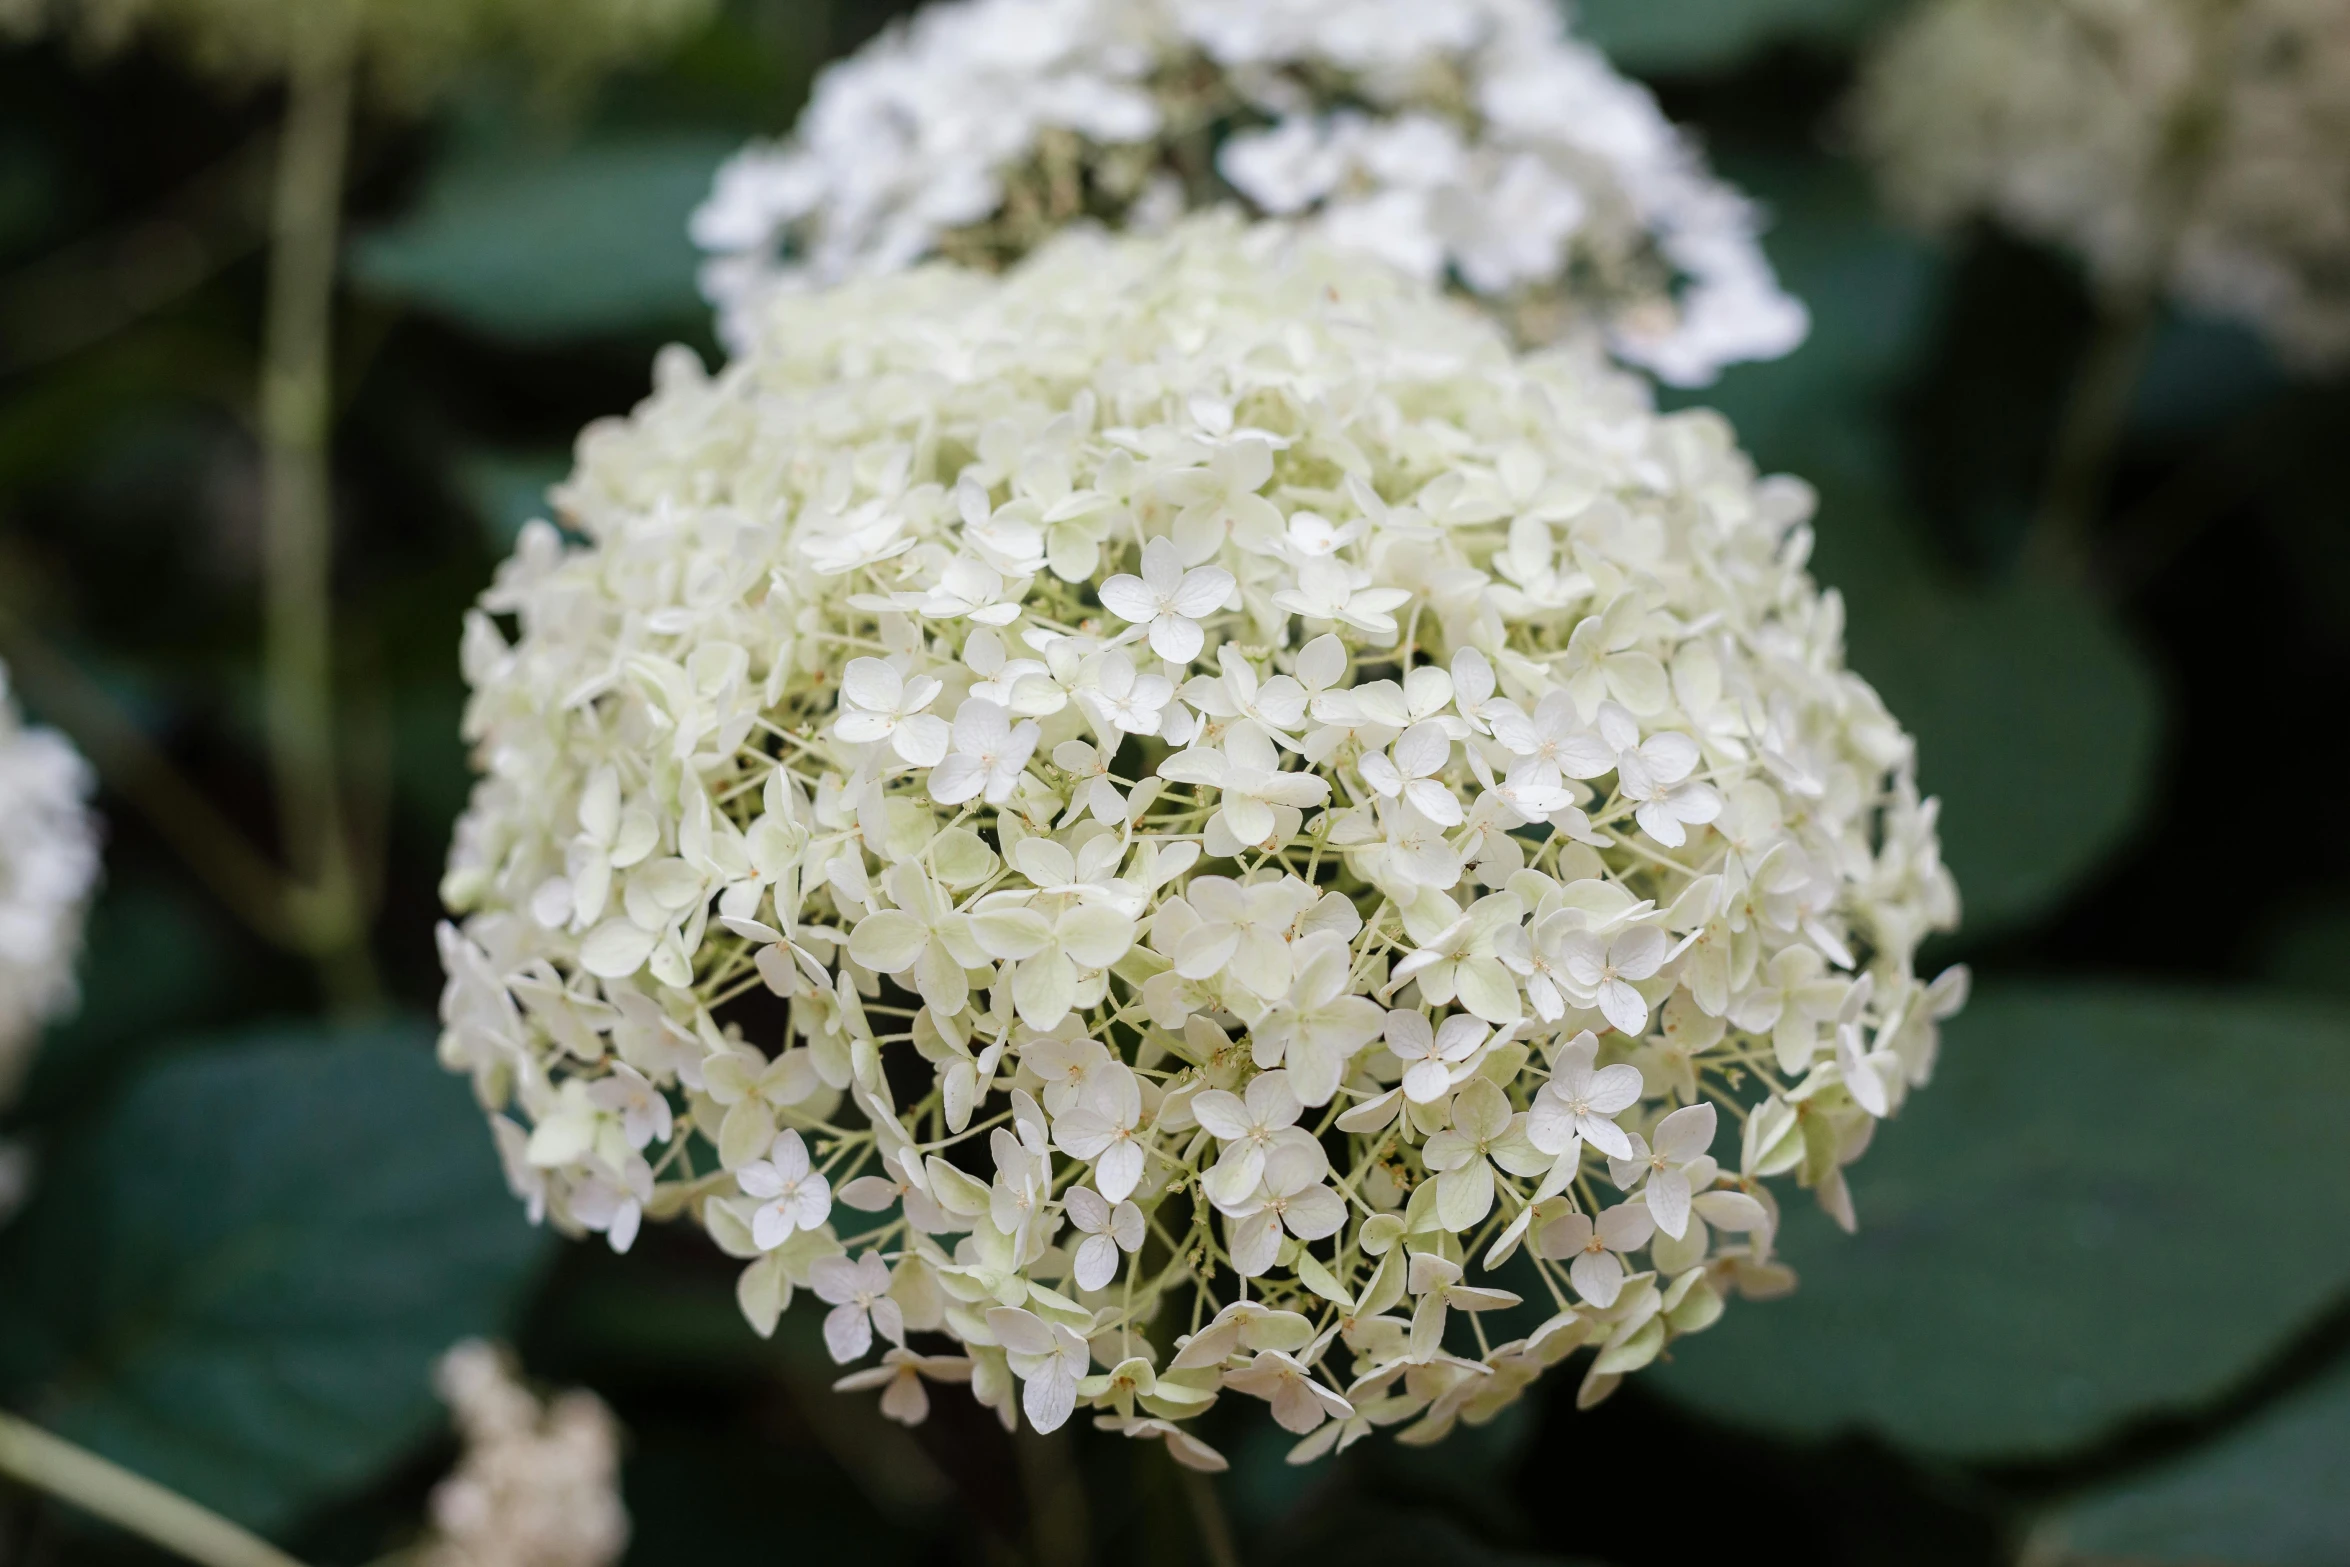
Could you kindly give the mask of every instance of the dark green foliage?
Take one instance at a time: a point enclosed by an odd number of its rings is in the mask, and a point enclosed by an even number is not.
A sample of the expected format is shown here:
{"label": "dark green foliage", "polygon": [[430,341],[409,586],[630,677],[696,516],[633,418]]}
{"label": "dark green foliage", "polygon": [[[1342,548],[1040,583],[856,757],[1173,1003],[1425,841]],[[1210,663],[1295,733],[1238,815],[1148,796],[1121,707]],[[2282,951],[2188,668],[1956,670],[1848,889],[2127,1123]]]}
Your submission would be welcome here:
{"label": "dark green foliage", "polygon": [[509,1200],[469,1096],[431,1060],[428,1029],[406,1023],[358,1030],[289,1027],[189,1048],[132,1075],[115,1099],[84,1122],[61,1127],[33,1205],[0,1239],[0,1397],[51,1427],[258,1528],[280,1529],[310,1508],[360,1486],[436,1429],[429,1366],[457,1338],[502,1331],[544,1248]]}
{"label": "dark green foliage", "polygon": [[2332,1133],[2350,1093],[2350,1012],[2253,993],[2101,986],[1989,988],[1947,1029],[1941,1067],[1850,1173],[1862,1230],[1849,1240],[1807,1203],[1789,1213],[1781,1246],[1804,1280],[1794,1297],[1731,1312],[1657,1377],[1672,1395],[1728,1420],[1817,1437],[1862,1427],[1921,1452],[1988,1460],[2052,1456],[2093,1442],[2134,1417],[2210,1406],[2350,1287],[2350,1250],[2309,1241],[2350,1232],[2350,1144]]}

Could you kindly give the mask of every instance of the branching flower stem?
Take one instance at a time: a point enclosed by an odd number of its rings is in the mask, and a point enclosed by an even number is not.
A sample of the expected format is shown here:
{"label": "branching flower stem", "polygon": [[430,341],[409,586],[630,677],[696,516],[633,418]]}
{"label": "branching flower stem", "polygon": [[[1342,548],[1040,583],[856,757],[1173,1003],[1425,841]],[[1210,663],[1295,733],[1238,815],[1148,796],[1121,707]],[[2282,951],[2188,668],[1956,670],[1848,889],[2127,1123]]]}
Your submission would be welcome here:
{"label": "branching flower stem", "polygon": [[274,190],[259,408],[263,455],[265,616],[264,651],[265,724],[285,857],[296,887],[289,909],[302,947],[317,965],[329,1001],[345,1011],[372,1005],[378,988],[366,940],[367,913],[346,827],[336,764],[332,680],[332,517],[328,442],[333,394],[331,317],[338,231],[353,100],[353,41],[348,26],[322,25],[292,61]]}
{"label": "branching flower stem", "polygon": [[203,1567],[301,1567],[296,1560],[227,1519],[170,1490],[11,1415],[0,1413],[0,1473],[84,1510]]}
{"label": "branching flower stem", "polygon": [[2152,295],[2138,292],[2101,303],[2097,325],[2079,366],[2063,414],[2043,491],[2026,545],[2026,568],[2063,582],[2080,583],[2091,575],[2091,535],[2107,495],[2115,457],[2151,340],[2157,313]]}
{"label": "branching flower stem", "polygon": [[1229,1522],[1209,1476],[1189,1468],[1180,1468],[1179,1478],[1199,1531],[1203,1553],[1212,1567],[1240,1567]]}

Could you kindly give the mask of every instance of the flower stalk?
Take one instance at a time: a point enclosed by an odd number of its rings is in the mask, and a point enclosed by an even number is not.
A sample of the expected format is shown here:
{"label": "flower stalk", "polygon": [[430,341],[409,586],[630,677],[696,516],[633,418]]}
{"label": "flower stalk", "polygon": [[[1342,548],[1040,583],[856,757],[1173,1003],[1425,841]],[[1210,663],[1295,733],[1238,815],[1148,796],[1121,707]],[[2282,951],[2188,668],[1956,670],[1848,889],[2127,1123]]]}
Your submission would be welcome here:
{"label": "flower stalk", "polygon": [[2061,580],[2078,583],[2093,575],[2093,533],[2109,491],[2115,459],[2151,341],[2157,309],[2152,295],[2141,292],[2104,302],[2066,402],[2042,495],[2026,546],[2027,568]]}
{"label": "flower stalk", "polygon": [[338,234],[353,98],[354,42],[348,8],[336,6],[290,61],[287,105],[275,181],[260,399],[263,458],[265,614],[264,657],[265,724],[285,857],[296,886],[290,908],[301,947],[316,961],[330,1001],[342,1008],[364,1007],[376,996],[361,885],[345,824],[336,760],[332,667],[332,508],[328,448],[333,402],[331,317]]}
{"label": "flower stalk", "polygon": [[203,1567],[301,1567],[297,1560],[227,1519],[170,1490],[11,1415],[0,1413],[0,1474],[78,1507]]}
{"label": "flower stalk", "polygon": [[1178,1467],[1177,1473],[1198,1530],[1203,1553],[1212,1567],[1241,1567],[1229,1523],[1210,1476],[1190,1468]]}

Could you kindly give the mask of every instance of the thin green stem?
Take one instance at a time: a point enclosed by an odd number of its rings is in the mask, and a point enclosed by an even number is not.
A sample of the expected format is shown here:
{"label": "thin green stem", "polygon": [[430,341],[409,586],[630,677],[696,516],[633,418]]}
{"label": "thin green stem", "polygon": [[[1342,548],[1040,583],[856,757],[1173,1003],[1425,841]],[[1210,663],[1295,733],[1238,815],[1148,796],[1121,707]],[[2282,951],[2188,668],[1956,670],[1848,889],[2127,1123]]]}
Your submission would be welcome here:
{"label": "thin green stem", "polygon": [[2152,294],[2142,291],[2105,301],[2100,310],[2097,327],[2079,366],[2062,417],[2043,492],[2023,556],[2028,570],[2073,584],[2091,577],[2093,530],[2106,498],[2113,465],[2152,334],[2157,312]]}
{"label": "thin green stem", "polygon": [[332,402],[331,323],[338,232],[353,95],[353,43],[347,23],[329,20],[291,64],[273,200],[267,306],[259,403],[263,464],[265,614],[264,665],[265,725],[286,861],[300,890],[294,912],[331,1004],[346,1010],[369,1007],[378,993],[337,773],[332,678],[332,522],[328,444]]}
{"label": "thin green stem", "polygon": [[1183,1466],[1180,1471],[1183,1488],[1199,1532],[1201,1546],[1211,1567],[1241,1567],[1229,1523],[1209,1475]]}
{"label": "thin green stem", "polygon": [[0,1473],[97,1516],[203,1567],[301,1567],[297,1561],[241,1527],[178,1494],[9,1414],[0,1413]]}
{"label": "thin green stem", "polygon": [[1081,1567],[1090,1557],[1090,1529],[1084,1490],[1076,1471],[1069,1433],[1063,1429],[1047,1434],[1024,1429],[1013,1438],[1027,1508],[1029,1543],[1035,1567]]}

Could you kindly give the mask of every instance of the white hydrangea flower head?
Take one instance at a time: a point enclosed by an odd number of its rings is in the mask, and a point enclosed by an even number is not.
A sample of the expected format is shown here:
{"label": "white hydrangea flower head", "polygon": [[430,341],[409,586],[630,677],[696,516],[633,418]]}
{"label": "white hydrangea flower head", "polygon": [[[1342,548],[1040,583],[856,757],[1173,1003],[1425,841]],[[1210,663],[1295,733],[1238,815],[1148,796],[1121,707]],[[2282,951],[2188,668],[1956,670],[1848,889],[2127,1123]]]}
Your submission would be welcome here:
{"label": "white hydrangea flower head", "polygon": [[1879,166],[1888,198],[1924,222],[1943,226],[1981,215],[2078,253],[2104,288],[2126,294],[2168,290],[2188,305],[2252,323],[2288,361],[2320,369],[2350,360],[2350,8],[2327,0],[1933,0],[1893,32],[1867,67],[1854,109],[1859,139]]}
{"label": "white hydrangea flower head", "polygon": [[[1199,1466],[1222,1462],[1182,1426],[1222,1392],[1265,1398],[1311,1456],[1398,1422],[1422,1439],[1487,1415],[1580,1347],[1591,1397],[1718,1313],[1726,1292],[1785,1289],[1769,1177],[1791,1176],[1851,1222],[1842,1168],[1927,1074],[1964,976],[1919,983],[1913,950],[1957,913],[1905,734],[1841,658],[1842,605],[1807,578],[1809,490],[1755,474],[1716,414],[1656,414],[1642,382],[1582,346],[1518,353],[1474,308],[1321,236],[1224,215],[1147,237],[1074,230],[997,276],[941,264],[776,301],[759,345],[714,378],[672,349],[644,406],[586,432],[554,526],[532,524],[464,633],[478,783],[447,870],[443,1060],[476,1080],[519,1198],[624,1250],[644,1219],[689,1216],[744,1263],[739,1301],[761,1333],[804,1290],[824,1303],[827,1344],[896,1419],[919,1419],[939,1381],[1049,1430],[1077,1410]],[[1527,1295],[1542,1303],[1504,1343],[1479,1318]]]}
{"label": "white hydrangea flower head", "polygon": [[1709,173],[1692,142],[1663,116],[1651,94],[1566,31],[1557,6],[1537,0],[942,0],[825,72],[793,137],[752,146],[725,165],[692,226],[725,339],[738,350],[755,338],[768,294],[898,270],[930,255],[1000,266],[1075,220],[1150,230],[1183,209],[1234,200],[1255,214],[1297,218],[1423,278],[1446,278],[1502,315],[1527,342],[1597,328],[1623,357],[1678,385],[1706,384],[1729,362],[1774,358],[1797,346],[1809,327],[1804,307],[1782,291],[1757,242],[1757,210]]}
{"label": "white hydrangea flower head", "polygon": [[13,1098],[42,1026],[70,1009],[76,999],[75,974],[87,911],[100,869],[100,827],[88,804],[95,780],[86,762],[64,737],[49,729],[24,724],[11,696],[7,666],[0,662],[0,1107]]}
{"label": "white hydrangea flower head", "polygon": [[515,54],[555,80],[579,77],[655,51],[710,15],[714,0],[305,0],[300,5],[281,0],[0,0],[0,39],[53,27],[93,50],[112,51],[140,33],[166,37],[181,45],[199,66],[232,78],[275,77],[328,30],[349,28],[379,87],[402,99],[424,98],[454,80],[468,64],[490,54]]}
{"label": "white hydrangea flower head", "polygon": [[544,1401],[520,1382],[503,1352],[481,1341],[465,1341],[448,1350],[435,1370],[435,1382],[464,1442],[460,1463],[430,1496],[431,1536],[416,1554],[423,1567],[611,1567],[620,1560],[629,1538],[629,1521],[619,1495],[619,1429],[607,1408],[589,1392],[573,1390]]}

